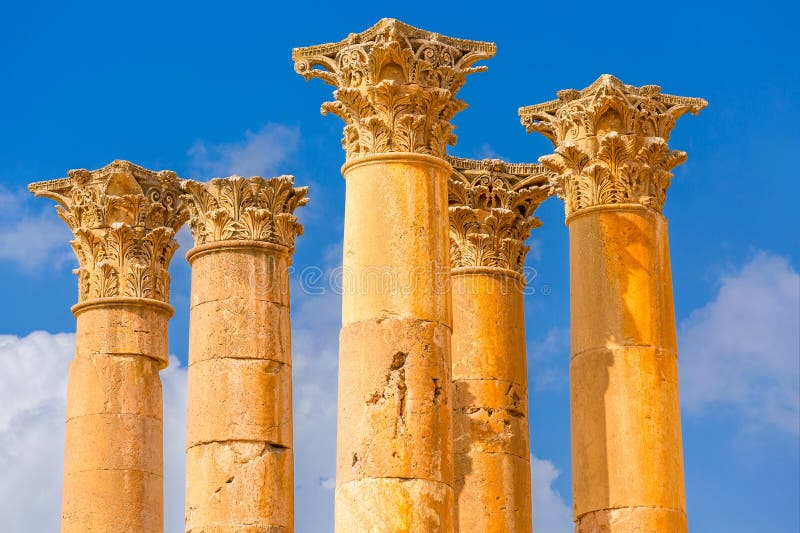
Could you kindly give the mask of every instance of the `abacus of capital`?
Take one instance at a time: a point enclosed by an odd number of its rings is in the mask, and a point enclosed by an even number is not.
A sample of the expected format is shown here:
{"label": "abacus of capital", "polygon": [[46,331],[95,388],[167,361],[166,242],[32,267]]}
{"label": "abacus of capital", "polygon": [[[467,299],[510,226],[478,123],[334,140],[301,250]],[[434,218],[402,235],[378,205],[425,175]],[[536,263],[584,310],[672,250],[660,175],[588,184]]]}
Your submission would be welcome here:
{"label": "abacus of capital", "polygon": [[[564,200],[570,241],[571,354],[570,373],[573,497],[577,533],[679,533],[687,531],[677,379],[677,354],[666,218],[661,214],[672,170],[686,155],[668,148],[668,137],[679,116],[705,108],[705,100],[664,95],[657,86],[632,87],[607,74],[585,89],[559,91],[557,100],[519,109],[522,125],[551,139],[556,149],[533,165],[450,157],[445,148],[456,143],[451,119],[467,105],[455,98],[469,74],[486,70],[475,63],[495,56],[495,44],[447,37],[384,18],[374,26],[341,42],[293,49],[294,70],[307,79],[319,78],[336,88],[321,110],[343,118],[346,186],[343,263],[346,276],[342,301],[334,531],[338,533],[532,533],[531,476],[524,304],[526,240],[541,224],[534,211],[553,194]],[[76,351],[69,368],[62,515],[62,532],[163,532],[162,400],[159,373],[168,363],[169,263],[178,246],[174,234],[187,222],[195,243],[186,256],[192,268],[187,411],[186,532],[294,532],[292,394],[289,272],[297,236],[304,232],[294,212],[308,202],[308,188],[294,186],[294,177],[226,177],[203,182],[181,179],[172,171],[153,172],[123,160],[97,170],[71,170],[67,178],[30,184],[32,193],[56,200],[58,213],[73,231],[78,280]]]}

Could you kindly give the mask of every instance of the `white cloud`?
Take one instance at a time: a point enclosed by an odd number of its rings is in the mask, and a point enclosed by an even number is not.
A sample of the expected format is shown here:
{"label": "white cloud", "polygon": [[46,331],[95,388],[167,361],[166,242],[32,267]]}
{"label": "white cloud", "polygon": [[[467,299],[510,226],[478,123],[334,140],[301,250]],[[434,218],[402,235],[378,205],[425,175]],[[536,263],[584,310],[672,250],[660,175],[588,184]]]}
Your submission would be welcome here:
{"label": "white cloud", "polygon": [[281,166],[291,158],[297,150],[300,142],[300,134],[298,128],[269,123],[257,131],[246,130],[244,139],[238,142],[215,144],[208,144],[200,139],[189,149],[188,154],[191,158],[191,169],[193,177],[207,178],[228,176],[234,174],[245,176],[272,176],[279,172]]}
{"label": "white cloud", "polygon": [[488,143],[483,143],[477,151],[476,158],[481,159],[499,159],[507,161],[507,159],[498,154],[496,150]]}
{"label": "white cloud", "polygon": [[574,529],[571,510],[553,484],[561,474],[552,462],[537,458],[531,454],[531,463],[533,531],[537,533],[572,533]]}
{"label": "white cloud", "polygon": [[[0,489],[0,514],[3,518],[3,532],[54,531],[59,527],[67,367],[74,351],[74,334],[35,332],[26,337],[0,336],[0,364],[5,369],[0,375],[0,403],[6,407],[0,413],[0,470],[5,474]],[[341,303],[338,295],[328,289],[321,295],[304,294],[295,286],[293,330],[295,447],[296,528],[299,533],[323,533],[332,531],[335,477],[338,341]],[[165,473],[165,531],[182,531],[184,506],[186,370],[175,358],[171,358],[170,367],[161,373],[164,393]],[[569,509],[553,485],[559,473],[551,462],[532,458],[534,524],[538,533],[565,533],[571,530]]]}
{"label": "white cloud", "polygon": [[774,429],[793,435],[800,434],[800,276],[786,258],[759,252],[736,272],[721,277],[718,293],[713,300],[690,315],[679,327],[680,373],[682,403],[690,414],[704,414],[715,408],[729,409],[741,416],[743,428],[747,430]]}
{"label": "white cloud", "polygon": [[187,368],[175,357],[170,357],[169,367],[161,372],[163,394],[164,440],[164,458],[165,490],[164,497],[165,505],[164,516],[166,532],[184,532],[185,486],[186,405],[187,393]]}
{"label": "white cloud", "polygon": [[[64,436],[67,369],[74,352],[74,333],[55,334],[39,331],[24,337],[0,335],[0,405],[5,406],[0,412],[0,471],[4,474],[0,486],[0,512],[4,533],[27,533],[33,531],[58,531],[60,527],[60,513]],[[175,358],[171,358],[170,367],[162,373],[164,397],[165,443],[166,531],[183,531],[184,444],[186,371]]]}

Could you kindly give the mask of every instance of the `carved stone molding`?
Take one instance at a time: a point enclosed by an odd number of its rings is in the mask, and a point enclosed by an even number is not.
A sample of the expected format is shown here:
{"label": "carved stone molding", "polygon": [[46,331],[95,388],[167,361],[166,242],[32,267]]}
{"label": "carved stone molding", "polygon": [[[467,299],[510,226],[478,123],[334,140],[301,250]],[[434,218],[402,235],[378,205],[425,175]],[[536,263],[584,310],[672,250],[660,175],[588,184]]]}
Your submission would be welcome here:
{"label": "carved stone molding", "polygon": [[79,302],[97,298],[122,297],[148,298],[168,303],[170,286],[169,263],[178,245],[173,236],[187,219],[188,213],[179,200],[178,179],[175,173],[170,171],[151,171],[126,161],[117,160],[105,167],[91,171],[81,169],[69,171],[67,178],[33,183],[28,189],[36,195],[53,199],[59,204],[56,208],[60,217],[68,224],[74,235],[72,246],[78,259],[79,267],[75,272],[79,279]]}
{"label": "carved stone molding", "polygon": [[667,140],[678,118],[687,113],[697,114],[708,104],[704,99],[662,95],[660,87],[653,85],[638,87],[626,85],[613,76],[604,75],[581,92],[573,89],[559,91],[557,100],[521,108],[518,115],[528,132],[539,132],[552,141],[556,152],[539,159],[553,174],[553,185],[558,196],[564,200],[567,216],[585,207],[628,203],[637,203],[661,212],[672,175],[671,169],[686,160],[686,153],[668,149]]}
{"label": "carved stone molding", "polygon": [[271,178],[255,177],[246,178],[234,175],[226,178],[216,178],[204,183],[191,180],[181,181],[182,199],[190,212],[189,226],[197,246],[220,241],[243,240],[261,241],[281,245],[293,250],[296,236],[303,234],[303,228],[293,213],[295,209],[308,203],[308,187],[294,187],[294,176],[283,176]]}
{"label": "carved stone molding", "polygon": [[511,164],[498,160],[486,159],[481,161],[449,157],[448,161],[454,170],[449,183],[449,196],[451,259],[451,268],[470,267],[495,267],[522,273],[526,253],[530,249],[525,243],[532,229],[541,226],[541,221],[533,215],[538,205],[552,194],[545,166],[534,164]]}
{"label": "carved stone molding", "polygon": [[393,19],[382,19],[372,28],[336,43],[294,49],[292,55],[297,73],[309,79],[315,76],[336,87],[333,101],[322,104],[322,114],[333,113],[345,121],[343,144],[348,159],[369,154],[392,152],[412,152],[444,157],[446,145],[455,143],[454,127],[449,121],[467,105],[454,97],[463,85],[467,74],[483,71],[486,67],[472,67],[476,62],[494,56],[496,49],[493,43],[455,39],[418,29]]}

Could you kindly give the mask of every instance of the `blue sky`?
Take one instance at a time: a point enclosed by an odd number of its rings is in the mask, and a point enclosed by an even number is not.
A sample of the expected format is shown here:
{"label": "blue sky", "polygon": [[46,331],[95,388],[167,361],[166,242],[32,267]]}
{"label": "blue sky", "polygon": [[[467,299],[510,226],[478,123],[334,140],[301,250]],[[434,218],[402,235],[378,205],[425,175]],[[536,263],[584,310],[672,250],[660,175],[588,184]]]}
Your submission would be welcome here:
{"label": "blue sky", "polygon": [[[387,16],[445,35],[497,42],[498,52],[487,72],[471,76],[459,96],[471,106],[455,118],[459,140],[451,155],[532,162],[552,148],[543,137],[524,134],[516,108],[554,98],[557,89],[585,87],[603,73],[612,73],[631,85],[660,84],[667,93],[708,99],[708,109],[679,121],[669,145],[688,152],[688,162],[678,169],[667,199],[679,340],[688,510],[691,532],[796,532],[800,527],[800,231],[796,158],[800,150],[800,47],[796,35],[797,7],[789,2],[475,3],[412,4],[398,9],[381,8],[378,2],[295,2],[274,9],[263,2],[143,2],[63,3],[4,1],[0,11],[0,287],[7,305],[0,311],[0,401],[9,406],[0,421],[0,509],[10,531],[50,531],[58,525],[64,382],[75,323],[69,311],[77,292],[68,232],[47,200],[32,200],[23,188],[28,182],[64,176],[70,168],[98,168],[117,158],[199,179],[231,174],[295,174],[299,185],[311,185],[311,203],[300,214],[307,233],[299,239],[294,263],[298,272],[313,266],[328,274],[340,260],[344,191],[340,120],[319,116],[319,105],[330,98],[330,87],[318,81],[307,83],[292,71],[291,47],[336,41]],[[526,303],[537,533],[567,533],[570,513],[568,370],[569,291],[567,234],[561,201],[552,198],[537,211],[545,226],[534,231],[528,265],[537,270]],[[297,275],[293,294],[298,532],[331,532],[336,357],[339,299],[332,292],[304,291]],[[174,365],[164,374],[167,435],[167,531],[182,530],[182,417],[188,325],[189,268],[179,251],[172,264],[174,317],[169,333]],[[181,237],[184,253],[192,241],[185,233]]]}

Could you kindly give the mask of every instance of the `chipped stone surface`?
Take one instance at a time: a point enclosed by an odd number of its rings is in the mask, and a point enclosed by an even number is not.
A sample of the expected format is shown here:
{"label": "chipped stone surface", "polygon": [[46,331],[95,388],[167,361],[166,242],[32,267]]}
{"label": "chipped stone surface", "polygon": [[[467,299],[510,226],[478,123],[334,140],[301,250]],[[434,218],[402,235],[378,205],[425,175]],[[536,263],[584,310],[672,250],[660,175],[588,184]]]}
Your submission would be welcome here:
{"label": "chipped stone surface", "polygon": [[456,531],[463,533],[478,531],[492,533],[531,531],[530,449],[527,406],[527,378],[522,290],[523,285],[510,269],[495,268],[471,273],[453,271],[453,382],[454,386],[453,423],[455,461]]}
{"label": "chipped stone surface", "polygon": [[365,478],[383,478],[388,477],[425,479],[450,485],[452,477],[452,444],[449,439],[451,420],[451,392],[447,353],[450,347],[450,329],[438,323],[408,319],[386,319],[349,324],[342,329],[339,348],[350,357],[340,363],[340,387],[346,387],[347,392],[339,401],[339,429],[337,439],[337,484]]}
{"label": "chipped stone surface", "polygon": [[[196,445],[187,449],[187,463],[192,465],[191,476],[188,480],[186,492],[186,531],[191,533],[204,532],[232,533],[242,531],[264,531],[286,533],[293,531],[293,454],[290,448],[275,446],[265,442],[252,442],[237,440]],[[250,530],[241,528],[249,526]]]}

